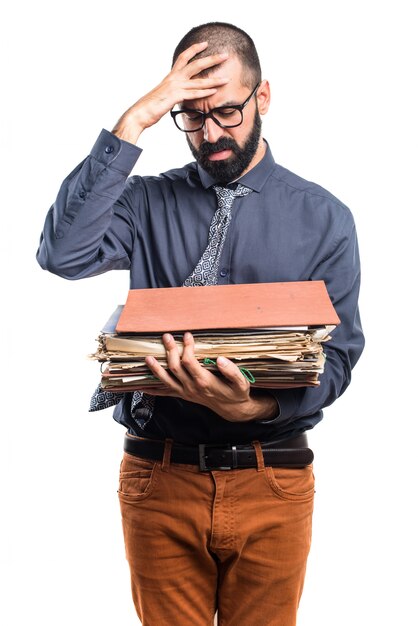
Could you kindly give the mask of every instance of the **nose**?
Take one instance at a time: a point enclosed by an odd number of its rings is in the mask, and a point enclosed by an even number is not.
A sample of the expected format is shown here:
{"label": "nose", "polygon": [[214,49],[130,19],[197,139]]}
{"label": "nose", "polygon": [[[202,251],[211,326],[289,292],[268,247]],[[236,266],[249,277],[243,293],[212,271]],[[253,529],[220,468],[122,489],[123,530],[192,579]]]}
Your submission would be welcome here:
{"label": "nose", "polygon": [[210,118],[206,118],[203,130],[204,135],[204,139],[210,143],[214,143],[224,134],[224,130],[220,127]]}

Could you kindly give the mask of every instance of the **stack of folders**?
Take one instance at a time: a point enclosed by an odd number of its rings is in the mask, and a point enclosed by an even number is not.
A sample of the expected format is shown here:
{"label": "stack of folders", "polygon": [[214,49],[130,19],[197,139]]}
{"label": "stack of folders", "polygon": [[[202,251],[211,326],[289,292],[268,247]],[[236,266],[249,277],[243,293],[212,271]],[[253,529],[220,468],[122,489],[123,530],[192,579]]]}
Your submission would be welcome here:
{"label": "stack of folders", "polygon": [[324,371],[325,357],[322,344],[330,339],[330,334],[339,321],[322,280],[305,282],[269,283],[131,290],[125,305],[117,308],[98,337],[99,346],[92,358],[102,362],[101,388],[116,392],[140,390],[156,392],[161,384],[145,364],[146,355],[153,356],[167,369],[166,353],[162,340],[162,333],[169,332],[175,337],[180,354],[183,348],[183,333],[191,330],[195,341],[195,354],[202,366],[220,376],[215,360],[219,356],[226,357],[235,363],[253,387],[289,388],[319,385],[319,375]]}

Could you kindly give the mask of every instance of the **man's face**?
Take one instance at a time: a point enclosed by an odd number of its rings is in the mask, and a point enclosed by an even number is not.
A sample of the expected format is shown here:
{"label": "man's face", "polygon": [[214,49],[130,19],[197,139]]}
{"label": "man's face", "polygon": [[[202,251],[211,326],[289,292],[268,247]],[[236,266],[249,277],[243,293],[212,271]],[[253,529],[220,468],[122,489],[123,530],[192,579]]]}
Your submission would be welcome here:
{"label": "man's face", "polygon": [[[201,167],[206,171],[219,183],[226,184],[238,178],[260,161],[264,152],[261,139],[261,119],[257,109],[256,97],[254,95],[243,110],[243,121],[241,125],[233,128],[221,128],[210,118],[206,119],[204,127],[199,131],[187,134],[187,141],[194,157]],[[241,62],[234,55],[214,70],[213,74],[229,77],[231,82],[219,88],[216,94],[204,99],[189,101],[183,104],[188,108],[193,108],[206,112],[216,107],[234,104],[242,104],[248,97],[252,90],[241,83],[242,69]]]}

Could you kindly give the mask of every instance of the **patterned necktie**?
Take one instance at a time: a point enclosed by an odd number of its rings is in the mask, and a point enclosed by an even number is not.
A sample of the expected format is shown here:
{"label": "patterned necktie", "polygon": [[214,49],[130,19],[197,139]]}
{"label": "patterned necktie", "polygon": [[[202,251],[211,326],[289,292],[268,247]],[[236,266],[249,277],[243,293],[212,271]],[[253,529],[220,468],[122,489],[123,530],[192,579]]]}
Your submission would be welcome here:
{"label": "patterned necktie", "polygon": [[234,189],[217,186],[213,187],[217,196],[218,208],[213,217],[210,226],[207,246],[196,266],[194,270],[184,282],[182,286],[193,286],[216,285],[218,281],[218,270],[223,247],[227,236],[228,229],[232,216],[232,205],[235,197],[248,195],[252,190],[240,184]]}

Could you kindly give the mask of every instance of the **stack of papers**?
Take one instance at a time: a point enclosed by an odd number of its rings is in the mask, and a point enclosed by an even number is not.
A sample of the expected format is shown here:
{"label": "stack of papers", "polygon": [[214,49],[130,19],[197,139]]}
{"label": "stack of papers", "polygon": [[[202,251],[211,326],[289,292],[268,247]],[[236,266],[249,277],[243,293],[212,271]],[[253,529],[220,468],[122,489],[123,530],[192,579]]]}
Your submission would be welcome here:
{"label": "stack of papers", "polygon": [[[195,355],[202,365],[217,375],[216,357],[221,356],[226,357],[234,362],[254,387],[267,387],[282,388],[319,385],[318,375],[322,373],[325,362],[322,343],[330,338],[329,334],[333,327],[325,327],[313,329],[285,329],[279,328],[262,331],[255,329],[245,331],[213,332],[208,333],[194,332],[195,344]],[[149,388],[157,389],[161,382],[152,376],[144,360],[147,355],[155,356],[161,365],[166,368],[165,350],[160,336],[147,335],[122,337],[111,333],[102,333],[99,337],[99,348],[93,358],[107,363],[102,372],[101,388],[109,390],[120,391],[145,390]],[[174,334],[180,355],[183,347],[182,335]]]}
{"label": "stack of papers", "polygon": [[162,340],[162,333],[171,332],[181,355],[183,347],[183,333],[187,330],[192,332],[195,340],[195,354],[202,366],[220,376],[216,363],[217,356],[224,356],[236,363],[253,387],[268,388],[289,388],[319,385],[319,376],[324,370],[325,358],[322,344],[330,339],[330,334],[339,321],[322,281],[309,282],[169,288],[165,289],[130,290],[126,305],[117,308],[98,338],[99,346],[92,358],[102,362],[101,388],[116,392],[140,390],[155,392],[161,384],[151,373],[144,360],[147,355],[153,356],[167,369],[166,353]]}

